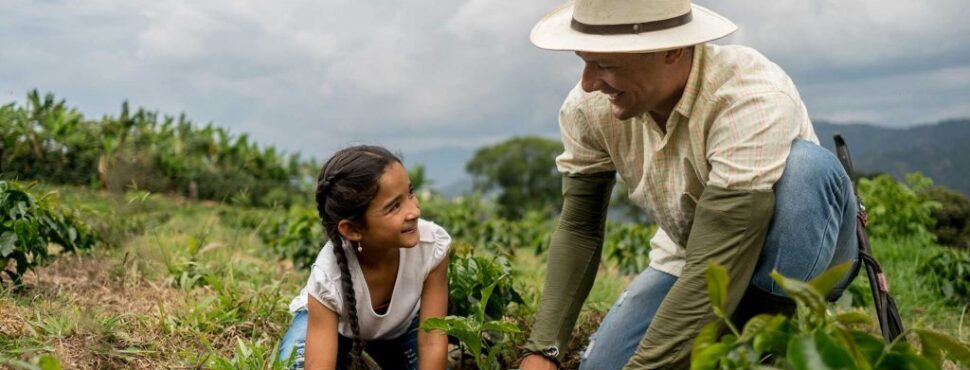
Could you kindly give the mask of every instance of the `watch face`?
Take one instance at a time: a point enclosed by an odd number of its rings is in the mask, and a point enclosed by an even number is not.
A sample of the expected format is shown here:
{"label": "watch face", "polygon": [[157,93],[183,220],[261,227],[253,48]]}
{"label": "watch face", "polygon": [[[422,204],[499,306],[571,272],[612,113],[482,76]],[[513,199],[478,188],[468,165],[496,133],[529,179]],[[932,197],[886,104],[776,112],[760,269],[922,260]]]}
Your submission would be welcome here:
{"label": "watch face", "polygon": [[558,347],[554,346],[546,348],[542,351],[545,356],[550,357],[556,357],[559,355],[559,351]]}

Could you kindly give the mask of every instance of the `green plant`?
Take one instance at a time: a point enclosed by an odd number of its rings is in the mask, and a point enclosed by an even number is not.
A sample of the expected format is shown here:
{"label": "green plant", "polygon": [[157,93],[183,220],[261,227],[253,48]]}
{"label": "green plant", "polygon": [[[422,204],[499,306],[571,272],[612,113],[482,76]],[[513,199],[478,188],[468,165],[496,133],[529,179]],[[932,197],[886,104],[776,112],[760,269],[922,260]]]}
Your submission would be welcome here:
{"label": "green plant", "polygon": [[860,179],[859,184],[859,194],[866,206],[869,218],[868,231],[870,236],[876,238],[906,238],[911,237],[932,242],[935,238],[931,231],[935,222],[931,212],[941,206],[938,202],[931,200],[924,191],[932,186],[932,180],[917,173],[907,175],[905,183],[896,182],[891,176],[882,175],[872,179]]}
{"label": "green plant", "polygon": [[[945,334],[923,329],[910,329],[888,345],[870,332],[856,328],[860,325],[873,325],[869,317],[864,311],[831,312],[824,297],[842,278],[851,266],[847,263],[834,267],[808,283],[784,277],[775,272],[771,276],[798,305],[795,317],[764,314],[752,317],[739,332],[725,313],[728,279],[727,269],[712,263],[707,270],[708,289],[713,310],[718,320],[705,326],[695,341],[691,354],[691,369],[940,369],[945,355],[964,366],[970,366],[970,348]],[[909,335],[919,339],[920,350],[909,343]],[[726,327],[728,333],[720,336]]]}
{"label": "green plant", "polygon": [[307,268],[312,265],[324,243],[328,240],[325,234],[317,212],[312,208],[297,206],[292,206],[286,217],[274,219],[268,222],[259,229],[260,238],[278,254],[290,258],[296,267]]}
{"label": "green plant", "polygon": [[508,275],[502,275],[496,280],[482,289],[481,296],[473,315],[465,316],[450,315],[444,318],[431,318],[422,323],[421,329],[426,331],[439,330],[459,340],[460,346],[471,354],[478,370],[493,370],[500,369],[499,356],[515,342],[510,337],[520,333],[520,329],[513,323],[499,320],[490,320],[486,312],[489,300],[494,290],[502,280],[510,279]]}
{"label": "green plant", "polygon": [[942,249],[920,265],[917,271],[928,279],[931,285],[937,289],[944,298],[950,302],[961,304],[970,303],[970,252],[964,250]]}
{"label": "green plant", "polygon": [[268,345],[262,341],[248,341],[237,337],[236,347],[235,352],[231,358],[216,355],[210,358],[206,365],[206,369],[219,370],[282,370],[290,368],[291,359],[285,362],[279,361],[276,350],[277,345]]}
{"label": "green plant", "polygon": [[608,227],[604,245],[604,253],[607,259],[616,264],[622,274],[629,275],[638,274],[647,268],[649,262],[650,240],[657,231],[656,225],[649,225],[645,226],[633,223],[611,223]]}
{"label": "green plant", "polygon": [[[487,256],[475,255],[471,245],[456,242],[452,244],[449,262],[449,305],[448,312],[457,316],[469,316],[476,312],[478,306],[483,306],[483,313],[490,319],[499,319],[506,315],[509,305],[513,303],[520,304],[524,303],[523,299],[511,278],[511,264],[504,256]],[[495,291],[490,300],[485,298],[484,289],[491,285]]]}
{"label": "green plant", "polygon": [[[6,273],[14,284],[19,284],[21,276],[28,270],[48,261],[53,257],[47,245],[54,243],[62,247],[64,251],[73,252],[82,249],[88,249],[98,243],[99,239],[89,226],[78,219],[74,210],[57,206],[52,192],[39,196],[30,193],[30,186],[22,186],[15,182],[4,181],[0,180],[0,270]],[[15,270],[6,269],[11,261],[15,262]],[[0,275],[0,283],[4,282]]]}
{"label": "green plant", "polygon": [[970,250],[970,199],[958,191],[941,186],[935,186],[925,192],[932,200],[939,202],[942,206],[933,210],[932,215],[935,220],[933,231],[940,244]]}

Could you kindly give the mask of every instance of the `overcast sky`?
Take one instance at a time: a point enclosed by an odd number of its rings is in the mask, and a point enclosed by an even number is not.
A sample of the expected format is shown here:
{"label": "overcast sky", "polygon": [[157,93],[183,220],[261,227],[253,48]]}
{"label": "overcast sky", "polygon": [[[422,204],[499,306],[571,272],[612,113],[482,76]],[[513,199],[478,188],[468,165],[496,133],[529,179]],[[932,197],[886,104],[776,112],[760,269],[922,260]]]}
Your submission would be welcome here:
{"label": "overcast sky", "polygon": [[[560,0],[322,0],[304,1],[184,0],[1,0],[0,5],[0,102],[24,102],[27,91],[34,88],[55,94],[91,117],[117,113],[122,101],[173,115],[183,111],[196,122],[214,122],[236,133],[249,132],[257,141],[320,158],[350,143],[379,143],[405,152],[456,146],[475,147],[520,134],[557,135],[556,112],[567,92],[578,81],[581,65],[573,53],[540,51],[529,44],[528,34],[535,21],[559,4]],[[721,42],[753,46],[788,71],[797,84],[813,118],[842,122],[868,122],[891,126],[905,126],[970,115],[970,0],[697,0],[740,25],[740,31]]]}

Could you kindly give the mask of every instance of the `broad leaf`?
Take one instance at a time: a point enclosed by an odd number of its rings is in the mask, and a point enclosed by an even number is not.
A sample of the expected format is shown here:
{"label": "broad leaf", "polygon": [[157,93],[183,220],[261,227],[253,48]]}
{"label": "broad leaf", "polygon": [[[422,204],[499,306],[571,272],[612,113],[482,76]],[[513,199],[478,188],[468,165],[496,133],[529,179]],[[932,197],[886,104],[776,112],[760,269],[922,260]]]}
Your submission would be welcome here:
{"label": "broad leaf", "polygon": [[813,286],[808,283],[785,277],[776,271],[771,272],[772,278],[779,284],[788,295],[798,303],[808,308],[818,316],[824,315],[826,307],[826,302],[824,298]]}
{"label": "broad leaf", "polygon": [[836,286],[840,282],[844,279],[847,273],[852,266],[852,262],[846,262],[830,268],[809,282],[810,285],[819,293],[823,296],[827,296]]}
{"label": "broad leaf", "polygon": [[714,262],[710,262],[706,271],[706,275],[709,297],[715,313],[718,317],[724,317],[724,311],[727,298],[729,277],[726,269],[722,266]]}

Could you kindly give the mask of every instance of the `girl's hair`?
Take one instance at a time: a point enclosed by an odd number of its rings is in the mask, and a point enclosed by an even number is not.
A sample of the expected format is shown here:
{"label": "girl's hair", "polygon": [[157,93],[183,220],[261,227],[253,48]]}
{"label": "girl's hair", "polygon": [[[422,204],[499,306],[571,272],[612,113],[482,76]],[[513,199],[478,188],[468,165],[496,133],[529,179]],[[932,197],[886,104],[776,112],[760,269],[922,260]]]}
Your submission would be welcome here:
{"label": "girl's hair", "polygon": [[359,145],[343,149],[334,154],[323,166],[317,180],[316,191],[317,209],[327,235],[332,242],[334,251],[341,274],[341,283],[344,299],[344,307],[354,336],[352,344],[350,369],[362,368],[362,355],[364,344],[361,338],[356,305],[356,298],[341,235],[338,230],[338,223],[345,219],[366,227],[364,216],[367,209],[379,190],[379,181],[388,166],[395,163],[402,163],[400,159],[386,149],[378,146]]}

